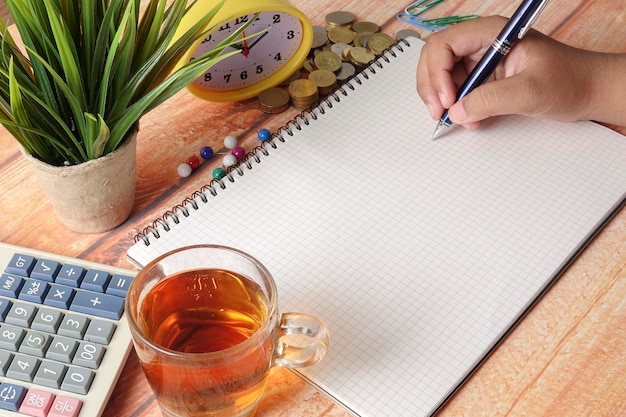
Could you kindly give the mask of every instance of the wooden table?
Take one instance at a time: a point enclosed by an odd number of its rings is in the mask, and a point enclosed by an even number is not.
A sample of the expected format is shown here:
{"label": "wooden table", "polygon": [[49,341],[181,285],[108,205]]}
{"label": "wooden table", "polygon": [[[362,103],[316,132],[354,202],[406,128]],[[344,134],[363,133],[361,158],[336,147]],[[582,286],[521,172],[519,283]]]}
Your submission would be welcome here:
{"label": "wooden table", "polygon": [[[626,415],[626,210],[622,210],[597,237],[557,283],[461,390],[452,399],[439,416],[558,416],[577,417]],[[296,114],[295,109],[271,117],[259,111],[255,99],[237,103],[206,103],[183,91],[142,120],[138,146],[138,177],[135,209],[129,220],[117,229],[102,234],[86,235],[70,232],[59,223],[18,149],[17,143],[2,129],[0,135],[0,239],[5,242],[129,268],[125,253],[135,234],[207,182],[211,171],[220,162],[206,163],[188,179],[177,176],[176,167],[206,144],[218,148],[226,135],[235,133],[248,148],[256,141],[255,134],[262,127],[274,130]],[[626,0],[570,0],[550,2],[534,27],[570,45],[609,52],[626,52]],[[346,416],[350,414],[288,371],[274,369],[257,417],[300,416]],[[327,13],[338,10],[352,11],[360,20],[373,21],[381,26],[383,32],[393,35],[399,30],[411,27],[397,20],[395,14],[408,5],[408,1],[378,0],[363,2],[348,0],[292,0],[317,25],[323,25]],[[133,352],[130,356],[104,415],[108,417],[161,415]],[[432,17],[476,13],[482,15],[499,14],[510,16],[518,3],[500,0],[448,0],[428,13]],[[612,127],[625,135],[626,128]]]}

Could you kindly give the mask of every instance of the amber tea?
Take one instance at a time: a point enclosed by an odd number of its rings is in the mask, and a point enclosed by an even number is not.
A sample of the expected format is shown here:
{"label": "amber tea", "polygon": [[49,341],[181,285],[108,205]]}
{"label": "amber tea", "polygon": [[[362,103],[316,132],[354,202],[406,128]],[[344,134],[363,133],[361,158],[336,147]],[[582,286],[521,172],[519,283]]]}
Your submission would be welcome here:
{"label": "amber tea", "polygon": [[[204,269],[181,272],[171,276],[158,283],[146,294],[139,309],[142,330],[146,337],[162,347],[179,352],[198,354],[222,351],[237,345],[253,336],[267,320],[268,308],[266,296],[260,286],[246,277],[230,271],[215,269]],[[245,409],[260,396],[270,365],[273,348],[273,337],[265,337],[254,350],[243,352],[241,357],[227,366],[201,367],[200,362],[190,367],[173,366],[155,361],[143,364],[144,370],[159,401],[176,415],[221,416],[235,416],[237,411]]]}
{"label": "amber tea", "polygon": [[[251,417],[255,411],[264,389],[271,366],[299,368],[317,363],[325,354],[330,339],[325,324],[315,317],[296,312],[278,313],[276,285],[269,271],[256,259],[238,249],[215,245],[197,245],[179,248],[157,258],[143,268],[130,285],[125,303],[127,317],[137,355],[164,417]],[[293,336],[305,338],[292,344]]]}

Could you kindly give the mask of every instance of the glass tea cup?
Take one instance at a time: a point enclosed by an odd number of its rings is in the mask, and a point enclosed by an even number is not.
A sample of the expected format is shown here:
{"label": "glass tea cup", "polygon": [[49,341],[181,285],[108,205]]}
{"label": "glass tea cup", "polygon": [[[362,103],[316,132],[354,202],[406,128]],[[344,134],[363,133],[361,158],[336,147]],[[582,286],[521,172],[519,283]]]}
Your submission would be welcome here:
{"label": "glass tea cup", "polygon": [[249,255],[236,249],[217,245],[197,245],[178,249],[163,255],[144,267],[131,284],[126,300],[126,310],[134,345],[144,372],[165,417],[245,417],[253,415],[264,389],[270,368],[274,366],[293,368],[309,366],[319,361],[325,354],[329,340],[327,328],[318,318],[298,313],[279,313],[277,306],[277,289],[271,274],[261,263]]}

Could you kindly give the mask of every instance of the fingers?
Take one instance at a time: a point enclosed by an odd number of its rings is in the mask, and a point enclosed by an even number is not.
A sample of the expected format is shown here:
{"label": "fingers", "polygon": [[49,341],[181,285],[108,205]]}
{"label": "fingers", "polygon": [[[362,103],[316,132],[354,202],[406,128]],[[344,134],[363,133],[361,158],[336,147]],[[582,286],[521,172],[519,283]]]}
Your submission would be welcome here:
{"label": "fingers", "polygon": [[450,107],[456,101],[457,79],[460,83],[467,75],[467,70],[472,67],[490,45],[506,22],[504,18],[496,16],[474,20],[455,25],[443,31],[433,34],[423,48],[417,70],[417,88],[420,96],[427,106],[432,117],[437,120],[443,113],[445,109]]}
{"label": "fingers", "polygon": [[525,77],[522,73],[516,76],[503,79],[496,82],[490,82],[478,87],[458,102],[449,107],[449,117],[454,123],[466,125],[480,121],[492,116],[507,114],[517,114],[534,115],[538,110],[537,105],[546,94],[544,86],[532,77]]}

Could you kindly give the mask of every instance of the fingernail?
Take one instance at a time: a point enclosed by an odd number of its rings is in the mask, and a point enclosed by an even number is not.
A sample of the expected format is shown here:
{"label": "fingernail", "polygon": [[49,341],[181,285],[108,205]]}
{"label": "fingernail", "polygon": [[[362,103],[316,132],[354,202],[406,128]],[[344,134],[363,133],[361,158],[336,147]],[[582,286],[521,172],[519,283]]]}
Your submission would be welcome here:
{"label": "fingernail", "polygon": [[434,106],[433,108],[432,104],[428,103],[427,106],[428,111],[432,119],[437,120],[438,118],[436,114],[435,113]]}
{"label": "fingernail", "polygon": [[446,106],[447,100],[445,96],[441,91],[440,93],[438,93],[440,101],[442,104],[444,108],[448,107]]}

